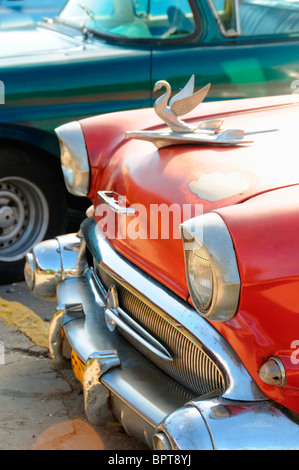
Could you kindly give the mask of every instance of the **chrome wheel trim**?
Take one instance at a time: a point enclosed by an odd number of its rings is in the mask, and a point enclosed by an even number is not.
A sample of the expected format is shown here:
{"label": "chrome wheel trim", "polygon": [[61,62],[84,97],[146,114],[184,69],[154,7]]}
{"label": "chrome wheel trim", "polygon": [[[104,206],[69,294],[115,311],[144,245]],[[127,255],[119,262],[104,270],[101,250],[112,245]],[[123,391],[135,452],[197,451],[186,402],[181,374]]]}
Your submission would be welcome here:
{"label": "chrome wheel trim", "polygon": [[43,193],[35,184],[28,180],[20,177],[7,177],[0,179],[0,261],[10,262],[21,260],[26,254],[32,246],[42,240],[47,230],[49,222],[49,209],[47,201]]}

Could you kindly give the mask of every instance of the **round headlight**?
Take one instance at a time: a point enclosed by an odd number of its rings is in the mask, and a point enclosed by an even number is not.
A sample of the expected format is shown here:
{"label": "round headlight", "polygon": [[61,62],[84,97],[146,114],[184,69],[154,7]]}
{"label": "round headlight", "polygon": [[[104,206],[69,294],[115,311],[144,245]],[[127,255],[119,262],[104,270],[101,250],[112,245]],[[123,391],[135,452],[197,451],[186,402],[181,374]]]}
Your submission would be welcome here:
{"label": "round headlight", "polygon": [[207,213],[188,220],[181,224],[181,231],[184,247],[184,251],[186,274],[187,281],[191,299],[195,308],[200,315],[210,320],[217,321],[229,321],[236,314],[239,302],[240,286],[240,279],[235,250],[230,233],[223,219],[216,213]]}
{"label": "round headlight", "polygon": [[190,285],[193,291],[194,296],[198,307],[201,311],[205,312],[209,307],[211,303],[213,295],[213,277],[212,266],[210,258],[205,248],[197,243],[193,251],[189,253],[188,262],[188,268]]}

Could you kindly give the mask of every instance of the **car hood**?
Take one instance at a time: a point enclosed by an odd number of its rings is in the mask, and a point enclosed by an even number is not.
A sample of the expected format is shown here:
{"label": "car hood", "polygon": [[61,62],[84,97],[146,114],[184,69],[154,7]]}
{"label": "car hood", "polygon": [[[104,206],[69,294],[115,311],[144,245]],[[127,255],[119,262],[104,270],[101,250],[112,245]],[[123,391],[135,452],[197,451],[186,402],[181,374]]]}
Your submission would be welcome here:
{"label": "car hood", "polygon": [[[230,205],[239,204],[261,193],[283,187],[299,184],[299,135],[297,123],[299,114],[298,96],[245,100],[222,103],[208,103],[201,105],[199,115],[190,120],[194,123],[220,116],[224,118],[224,129],[244,129],[252,143],[246,145],[219,147],[203,145],[187,145],[168,147],[158,150],[152,143],[135,140],[124,140],[122,127],[126,130],[140,130],[140,122],[145,123],[147,130],[160,129],[153,110],[138,113],[130,112],[124,114],[125,124],[116,118],[106,125],[111,127],[112,122],[117,122],[114,144],[118,147],[114,150],[109,148],[107,155],[114,155],[108,157],[97,175],[99,153],[95,154],[89,134],[91,128],[88,123],[82,123],[94,173],[93,197],[99,214],[101,214],[101,200],[96,196],[98,190],[110,190],[124,197],[125,205],[135,207],[137,211],[135,217],[121,215],[118,222],[126,231],[107,234],[115,248],[136,264],[169,287],[182,297],[188,296],[187,280],[177,273],[184,273],[184,257],[179,231],[179,225],[183,220]],[[157,209],[160,205],[161,221],[151,217]],[[163,220],[166,224],[169,217],[170,228],[163,233]],[[167,207],[174,211],[175,216],[168,217]],[[101,140],[101,135],[97,134],[97,142]],[[101,128],[98,121],[97,127],[100,132]],[[100,223],[100,216],[95,218]],[[175,227],[171,233],[173,222]],[[156,228],[159,224],[158,234]]]}
{"label": "car hood", "polygon": [[37,24],[30,24],[29,22],[28,26],[22,26],[4,29],[0,30],[0,44],[2,44],[1,51],[0,65],[10,62],[15,64],[20,59],[24,61],[29,58],[37,56],[42,56],[46,57],[52,53],[64,53],[75,48],[82,46],[82,42],[83,37],[80,32],[76,32],[77,35],[74,35],[75,30],[72,30],[73,36],[60,33],[58,29],[49,29],[49,27]]}

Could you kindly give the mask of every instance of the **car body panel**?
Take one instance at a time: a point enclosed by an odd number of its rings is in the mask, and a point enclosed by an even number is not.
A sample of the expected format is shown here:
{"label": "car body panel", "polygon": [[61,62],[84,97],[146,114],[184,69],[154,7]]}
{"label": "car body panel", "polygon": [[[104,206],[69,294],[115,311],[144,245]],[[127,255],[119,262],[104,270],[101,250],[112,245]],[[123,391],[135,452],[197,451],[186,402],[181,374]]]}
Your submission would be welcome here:
{"label": "car body panel", "polygon": [[29,18],[35,22],[40,20],[44,17],[52,17],[56,16],[62,6],[63,6],[64,0],[2,0],[0,6],[0,15],[1,13],[0,28],[7,25],[7,23],[15,22],[16,25],[18,22],[23,20],[24,17]]}
{"label": "car body panel", "polygon": [[60,55],[65,56],[69,50],[82,45],[82,40],[79,36],[77,40],[76,35],[71,36],[63,35],[42,26],[36,25],[32,25],[31,27],[7,30],[8,31],[0,31],[0,39],[6,46],[1,55],[1,63],[4,66],[12,65],[21,61],[25,60],[25,62],[34,63],[42,62],[42,57],[38,56],[46,56],[48,60],[49,53],[56,54],[58,58]]}
{"label": "car body panel", "polygon": [[299,78],[299,70],[296,58],[299,43],[290,41],[287,47],[284,41],[277,41],[274,45],[266,41],[261,40],[259,44],[253,44],[247,41],[238,42],[232,41],[226,43],[221,41],[215,43],[205,42],[189,48],[181,47],[153,50],[153,82],[163,77],[174,85],[174,89],[178,90],[181,85],[181,75],[175,72],[177,62],[183,62],[186,75],[190,77],[193,72],[200,79],[200,84],[209,83],[213,84],[208,100],[228,99],[233,98],[237,99],[250,97],[279,95],[291,93],[295,91],[292,87],[292,83]]}
{"label": "car body panel", "polygon": [[[298,320],[298,287],[299,283],[298,270],[298,196],[299,186],[297,185],[263,194],[232,208],[224,208],[217,211],[223,218],[229,228],[237,253],[242,287],[238,312],[235,318],[224,325],[220,324],[215,325],[219,332],[223,334],[238,353],[250,374],[265,394],[281,404],[298,412],[298,389],[299,385],[297,328]],[[275,356],[281,359],[286,369],[287,383],[284,387],[275,387],[263,383],[257,372],[270,356]]]}
{"label": "car body panel", "polygon": [[[291,87],[293,82],[299,78],[299,70],[297,60],[298,42],[295,35],[291,37],[284,35],[270,35],[225,37],[221,32],[213,15],[208,1],[197,1],[203,28],[202,34],[195,43],[184,46],[167,46],[153,50],[153,69],[152,73],[153,83],[162,77],[171,83],[174,89],[178,90],[183,86],[181,70],[177,70],[177,63],[184,64],[184,71],[188,77],[193,74],[200,79],[200,85],[211,82],[212,86],[208,99],[212,100],[269,96],[287,94],[297,90]],[[258,23],[261,18],[257,18]]]}
{"label": "car body panel", "polygon": [[[127,41],[117,37],[100,37],[84,34],[78,29],[51,22],[0,31],[0,43],[5,44],[0,60],[0,78],[6,85],[5,106],[1,108],[1,122],[24,125],[28,129],[42,129],[53,135],[54,128],[71,120],[124,109],[135,109],[152,105],[156,96],[152,92],[155,81],[162,77],[172,83],[173,93],[181,89],[191,75],[195,73],[197,89],[211,81],[212,87],[207,100],[273,95],[296,92],[292,85],[299,77],[299,67],[297,59],[299,41],[297,36],[280,35],[260,37],[226,37],[221,34],[208,2],[193,2],[203,23],[202,34],[192,39],[162,43],[131,40]],[[22,80],[16,80],[16,71],[22,68]],[[184,66],[178,67],[178,62]]]}
{"label": "car body panel", "polygon": [[[24,126],[24,134],[30,134],[30,129],[36,129],[53,139],[57,140],[54,134],[54,128],[76,118],[107,112],[114,109],[126,109],[130,107],[142,107],[149,106],[150,84],[149,80],[150,68],[150,55],[148,50],[138,51],[131,49],[104,44],[100,47],[96,47],[92,44],[84,45],[81,39],[59,34],[44,28],[34,28],[24,34],[20,31],[18,37],[14,37],[15,53],[12,44],[7,57],[0,60],[0,75],[5,85],[5,106],[1,108],[0,119],[0,131],[6,137],[6,124]],[[33,56],[21,57],[18,45],[21,41],[29,42],[38,52]],[[60,49],[59,54],[52,51],[53,44],[52,40],[54,36]],[[124,77],[135,68],[136,76],[127,79],[124,86]],[[125,63],[127,68],[119,75],[119,62]],[[31,144],[39,145],[32,134]],[[17,72],[22,65],[22,81]],[[59,156],[58,146],[56,151]]]}
{"label": "car body panel", "polygon": [[[172,289],[179,295],[186,298],[188,294],[186,279],[177,275],[184,267],[183,251],[178,226],[173,232],[171,222],[168,227],[157,221],[159,236],[164,229],[175,236],[173,240],[166,235],[164,240],[158,239],[154,240],[150,233],[149,216],[153,207],[165,204],[170,208],[173,204],[174,215],[179,205],[180,223],[196,214],[186,211],[185,216],[183,208],[194,205],[204,213],[212,211],[220,207],[237,204],[258,194],[281,187],[297,184],[297,174],[294,170],[299,164],[293,151],[288,153],[288,160],[281,168],[281,156],[287,145],[292,149],[297,145],[297,134],[293,132],[294,141],[290,141],[289,116],[298,114],[298,104],[258,110],[254,113],[243,112],[227,113],[233,103],[238,108],[249,106],[254,110],[259,100],[226,102],[222,107],[225,118],[225,128],[236,128],[240,126],[248,132],[271,131],[252,134],[253,144],[235,148],[223,147],[217,149],[205,146],[190,146],[168,147],[158,150],[150,143],[134,140],[124,141],[124,130],[117,125],[118,114],[113,115],[115,126],[106,137],[111,147],[113,140],[112,135],[115,131],[115,149],[111,148],[105,153],[105,141],[102,141],[101,152],[102,162],[94,151],[99,145],[92,140],[99,134],[93,134],[95,127],[105,131],[111,124],[102,117],[81,122],[91,161],[93,185],[89,194],[95,205],[102,203],[96,197],[97,190],[108,190],[125,197],[128,206],[138,207],[142,205],[146,210],[138,218],[140,227],[124,215],[117,223],[126,225],[126,231],[133,230],[135,224],[136,238],[124,237],[122,233],[117,237],[117,229],[111,236],[113,246],[140,267]],[[213,114],[215,103],[201,104],[201,112],[205,119],[212,119],[219,115]],[[128,112],[123,115],[122,127],[126,125],[128,130],[140,121],[137,114],[135,123],[130,121],[134,113]],[[147,129],[152,128],[155,121],[154,110],[143,111],[143,123],[152,116],[153,120]],[[267,152],[269,144],[276,151]],[[289,103],[296,101],[294,97],[289,97]],[[260,159],[260,154],[264,154],[263,165]],[[101,172],[97,175],[98,168],[102,168]],[[261,104],[268,101],[261,99]],[[282,128],[285,120],[286,128]],[[138,155],[143,155],[139,161]]]}
{"label": "car body panel", "polygon": [[[156,149],[152,143],[135,140],[125,140],[124,132],[138,127],[148,130],[163,128],[151,109],[118,113],[81,121],[91,165],[92,184],[89,195],[95,205],[95,219],[114,249],[143,271],[192,304],[189,296],[186,278],[182,243],[180,239],[151,239],[147,217],[154,204],[178,205],[181,209],[184,204],[199,205],[203,213],[216,212],[222,217],[231,234],[239,266],[241,288],[238,312],[229,322],[211,322],[235,350],[253,379],[265,395],[298,413],[298,398],[299,376],[294,341],[296,337],[293,326],[298,322],[298,198],[298,165],[297,150],[299,143],[296,123],[299,109],[298,97],[292,96],[202,104],[190,117],[191,122],[223,116],[225,128],[241,128],[248,132],[257,132],[249,136],[253,143],[234,147],[178,146]],[[145,207],[147,211],[138,213],[138,224],[132,225],[140,236],[143,225],[148,231],[145,238],[118,237],[106,230],[108,207],[103,218],[103,202],[97,197],[97,191],[108,190],[123,196],[128,207]],[[286,387],[273,387],[262,382],[257,371],[273,355],[281,359],[286,369],[288,383]],[[118,224],[128,227],[132,219],[127,216],[118,216]],[[103,135],[102,146],[96,143]]]}

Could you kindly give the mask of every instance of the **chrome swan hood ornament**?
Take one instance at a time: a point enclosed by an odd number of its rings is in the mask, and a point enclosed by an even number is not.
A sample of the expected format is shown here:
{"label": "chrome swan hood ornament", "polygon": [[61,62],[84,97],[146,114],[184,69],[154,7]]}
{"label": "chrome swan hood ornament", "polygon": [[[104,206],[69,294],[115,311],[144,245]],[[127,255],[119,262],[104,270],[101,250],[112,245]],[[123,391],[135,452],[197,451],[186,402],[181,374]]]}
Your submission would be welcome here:
{"label": "chrome swan hood ornament", "polygon": [[183,89],[171,98],[171,86],[167,81],[163,80],[157,81],[154,88],[154,92],[164,88],[167,90],[155,101],[154,108],[156,113],[170,129],[158,131],[134,131],[126,132],[126,138],[143,140],[151,142],[158,148],[162,148],[171,145],[201,144],[216,145],[232,145],[247,144],[252,142],[244,139],[244,130],[236,129],[221,131],[223,120],[219,119],[204,121],[200,123],[198,127],[190,125],[178,118],[194,110],[204,100],[208,93],[211,85],[209,84],[194,93],[194,87],[195,79],[193,74]]}
{"label": "chrome swan hood ornament", "polygon": [[[208,93],[211,85],[209,84],[194,93],[194,74],[190,79],[183,89],[172,98],[170,100],[171,92],[171,86],[167,81],[163,80],[156,82],[154,89],[154,93],[162,88],[166,88],[166,92],[155,101],[154,108],[157,115],[175,132],[195,132],[197,128],[189,125],[177,118],[190,112],[198,106],[204,99]],[[217,121],[209,122],[209,126],[205,126],[212,130],[217,130],[222,126],[222,121]]]}

